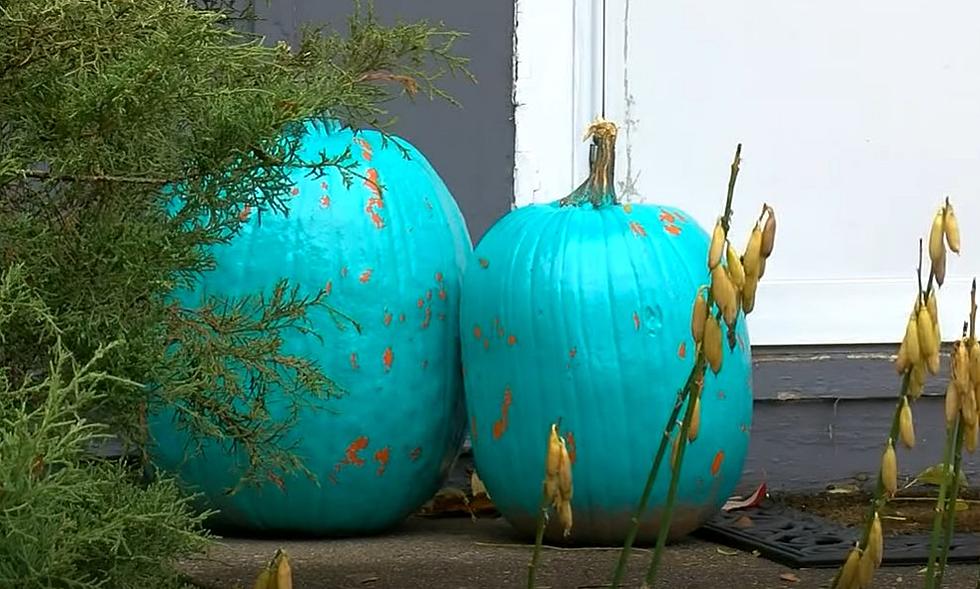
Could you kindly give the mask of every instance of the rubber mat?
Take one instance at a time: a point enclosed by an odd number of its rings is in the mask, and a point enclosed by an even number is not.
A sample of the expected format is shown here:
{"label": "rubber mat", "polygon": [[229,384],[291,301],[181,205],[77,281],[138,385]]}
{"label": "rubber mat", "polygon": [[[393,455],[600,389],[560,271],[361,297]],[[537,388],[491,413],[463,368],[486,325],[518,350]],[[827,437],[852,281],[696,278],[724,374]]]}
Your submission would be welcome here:
{"label": "rubber mat", "polygon": [[[693,534],[698,537],[718,544],[749,551],[757,550],[762,557],[795,568],[835,568],[841,565],[858,539],[862,529],[844,526],[835,522],[766,500],[758,507],[720,513]],[[928,560],[930,538],[928,534],[903,534],[884,537],[883,566],[906,566],[925,565]],[[980,560],[980,533],[954,533],[947,562],[975,562]]]}

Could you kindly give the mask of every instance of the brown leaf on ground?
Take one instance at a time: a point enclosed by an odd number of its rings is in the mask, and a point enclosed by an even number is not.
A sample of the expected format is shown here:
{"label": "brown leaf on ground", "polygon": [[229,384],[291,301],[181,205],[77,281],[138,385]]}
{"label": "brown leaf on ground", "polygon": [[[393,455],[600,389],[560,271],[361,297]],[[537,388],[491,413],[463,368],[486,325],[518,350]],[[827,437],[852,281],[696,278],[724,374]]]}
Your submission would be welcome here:
{"label": "brown leaf on ground", "polygon": [[796,575],[792,573],[783,573],[779,575],[780,579],[787,582],[796,583],[800,581],[800,578]]}

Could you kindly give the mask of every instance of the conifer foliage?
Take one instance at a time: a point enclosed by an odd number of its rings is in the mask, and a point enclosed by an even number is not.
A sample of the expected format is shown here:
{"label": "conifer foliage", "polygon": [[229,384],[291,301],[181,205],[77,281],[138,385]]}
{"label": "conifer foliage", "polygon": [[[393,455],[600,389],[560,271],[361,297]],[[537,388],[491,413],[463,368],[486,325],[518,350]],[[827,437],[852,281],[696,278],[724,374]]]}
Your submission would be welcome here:
{"label": "conifer foliage", "polygon": [[[310,399],[344,393],[317,365],[281,351],[282,333],[307,328],[306,311],[326,304],[321,296],[301,297],[296,286],[283,282],[271,293],[255,293],[235,300],[211,299],[194,309],[182,308],[167,295],[213,265],[205,246],[235,238],[246,206],[262,215],[286,214],[287,167],[338,168],[349,182],[361,175],[350,153],[323,153],[314,161],[299,159],[297,138],[304,120],[335,118],[349,125],[387,128],[385,102],[403,93],[452,99],[435,85],[444,74],[469,76],[465,59],[452,54],[460,34],[423,21],[384,26],[354,3],[346,31],[307,27],[295,47],[267,42],[238,26],[255,14],[252,6],[225,0],[191,3],[184,0],[4,0],[0,5],[0,419],[0,584],[30,587],[146,587],[175,580],[167,561],[202,548],[207,536],[175,486],[163,479],[148,486],[121,465],[94,458],[85,450],[110,430],[137,451],[144,440],[141,425],[149,394],[179,402],[184,427],[246,450],[252,466],[246,479],[274,477],[303,463],[273,443],[288,425],[270,421],[263,400],[271,386],[287,390],[294,410]],[[173,209],[174,186],[180,186],[181,207]],[[357,327],[335,309],[337,321]]]}

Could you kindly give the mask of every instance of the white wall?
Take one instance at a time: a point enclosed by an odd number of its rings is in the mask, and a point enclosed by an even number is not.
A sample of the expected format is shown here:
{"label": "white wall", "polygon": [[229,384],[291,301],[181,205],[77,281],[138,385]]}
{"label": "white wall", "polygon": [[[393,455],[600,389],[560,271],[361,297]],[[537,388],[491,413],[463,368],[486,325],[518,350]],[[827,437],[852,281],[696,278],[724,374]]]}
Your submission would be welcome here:
{"label": "white wall", "polygon": [[[731,158],[738,142],[743,143],[743,163],[736,191],[734,235],[741,246],[764,200],[777,209],[779,235],[749,323],[754,344],[879,343],[899,341],[915,292],[916,240],[927,237],[932,214],[948,194],[963,228],[963,255],[950,257],[939,304],[944,340],[958,334],[966,316],[970,280],[980,272],[980,38],[980,4],[963,0],[941,3],[905,0],[826,1],[768,0],[681,2],[606,0],[606,112],[620,126],[617,177],[636,186],[620,190],[626,200],[680,205],[709,229],[722,209]],[[599,111],[602,86],[601,0],[518,0],[515,59],[516,144],[515,205],[559,199],[585,177],[587,150],[580,135]]]}

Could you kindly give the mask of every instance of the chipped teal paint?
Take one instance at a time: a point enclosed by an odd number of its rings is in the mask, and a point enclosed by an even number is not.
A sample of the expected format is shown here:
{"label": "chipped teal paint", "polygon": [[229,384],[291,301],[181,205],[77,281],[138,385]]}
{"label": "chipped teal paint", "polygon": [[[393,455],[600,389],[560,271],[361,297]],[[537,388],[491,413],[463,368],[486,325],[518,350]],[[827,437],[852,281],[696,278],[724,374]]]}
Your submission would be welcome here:
{"label": "chipped teal paint", "polygon": [[[555,203],[521,207],[504,216],[482,239],[473,254],[481,263],[471,264],[464,279],[461,327],[468,413],[474,424],[473,449],[476,467],[500,513],[525,534],[533,537],[533,520],[540,497],[549,424],[561,418],[561,430],[574,440],[572,542],[621,544],[678,390],[693,368],[693,343],[690,333],[690,315],[697,288],[709,280],[706,264],[709,235],[679,209],[649,205],[559,206]],[[752,407],[749,337],[741,314],[736,332],[741,342],[732,352],[725,348],[723,369],[717,377],[709,369],[703,394],[700,435],[686,452],[672,534],[689,532],[718,510],[738,482],[747,450]],[[665,460],[648,507],[648,528],[641,529],[640,540],[655,538],[656,512],[665,504],[670,474]],[[548,528],[553,541],[560,541],[556,526]],[[722,456],[713,475],[713,463]]]}
{"label": "chipped teal paint", "polygon": [[[359,172],[368,176],[374,168],[384,189],[382,207],[362,180],[345,189],[338,172],[330,168],[322,178],[305,178],[305,171],[296,171],[288,218],[271,212],[255,214],[230,244],[216,247],[217,268],[205,275],[195,290],[174,293],[186,306],[198,305],[201,293],[237,296],[261,291],[268,294],[277,278],[285,277],[311,295],[321,288],[331,289],[327,302],[362,324],[362,335],[349,328],[341,331],[325,311],[315,309],[311,315],[323,344],[312,337],[289,332],[284,341],[285,351],[315,360],[349,392],[344,397],[317,403],[317,411],[305,410],[285,442],[299,441],[298,453],[319,479],[320,487],[299,474],[285,479],[285,494],[269,482],[259,490],[247,488],[232,497],[224,494],[242,471],[241,461],[210,443],[203,458],[184,455],[185,434],[174,430],[172,409],[159,407],[149,422],[154,462],[166,470],[178,472],[188,485],[206,495],[202,507],[220,509],[216,524],[248,529],[334,535],[377,533],[400,522],[436,492],[457,453],[465,426],[459,351],[458,309],[462,272],[472,246],[463,219],[451,194],[422,154],[408,144],[409,160],[390,142],[383,148],[379,133],[365,130],[356,135],[371,146],[370,161],[350,130],[308,127],[303,157],[313,159],[320,150],[337,155],[350,145],[354,156],[363,162]],[[270,411],[281,416],[285,408],[273,394]]]}

